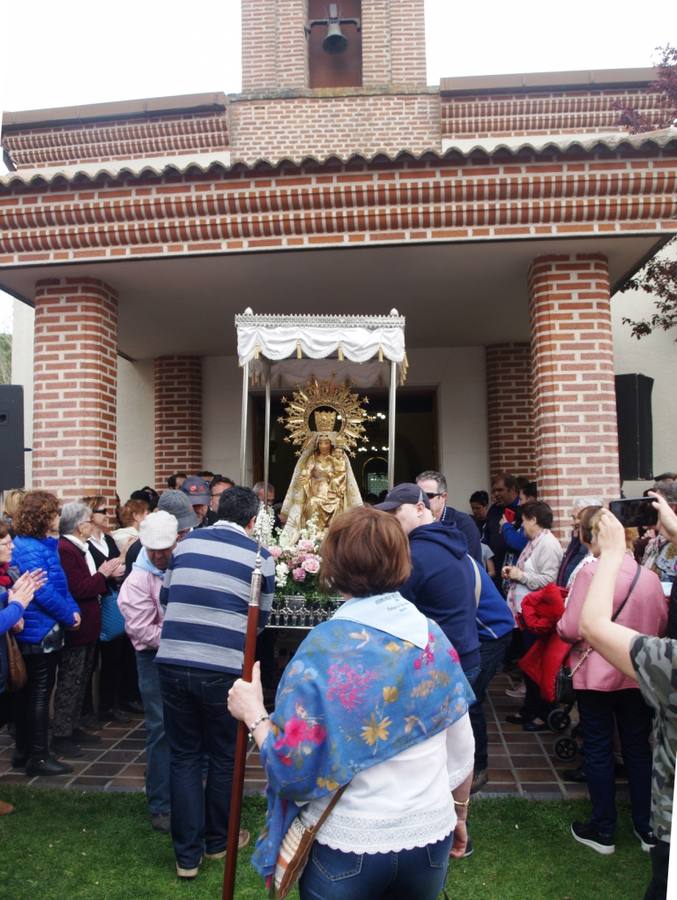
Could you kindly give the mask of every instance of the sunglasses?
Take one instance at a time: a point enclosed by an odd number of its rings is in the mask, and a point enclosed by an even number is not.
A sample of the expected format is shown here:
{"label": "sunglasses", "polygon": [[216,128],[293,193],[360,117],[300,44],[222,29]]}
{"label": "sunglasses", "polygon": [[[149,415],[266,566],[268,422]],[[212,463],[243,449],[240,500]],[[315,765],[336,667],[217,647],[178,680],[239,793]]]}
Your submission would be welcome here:
{"label": "sunglasses", "polygon": [[106,508],[101,508],[93,510],[94,515],[95,514],[102,514],[104,515],[108,513],[108,509]]}
{"label": "sunglasses", "polygon": [[425,496],[426,495],[428,499],[432,499],[436,497],[442,496],[442,492],[425,492]]}

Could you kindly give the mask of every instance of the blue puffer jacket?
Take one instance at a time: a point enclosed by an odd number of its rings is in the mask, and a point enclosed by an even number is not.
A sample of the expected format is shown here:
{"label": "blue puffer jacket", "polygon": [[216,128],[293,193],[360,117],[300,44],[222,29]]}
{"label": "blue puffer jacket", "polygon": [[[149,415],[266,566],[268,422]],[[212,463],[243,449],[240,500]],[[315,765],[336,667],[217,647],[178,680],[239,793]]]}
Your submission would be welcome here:
{"label": "blue puffer jacket", "polygon": [[47,574],[47,582],[38,591],[24,613],[24,629],[15,636],[19,643],[35,644],[40,643],[57,622],[69,628],[75,623],[75,614],[79,613],[79,608],[73,599],[68,589],[66,579],[57,550],[58,540],[52,537],[38,538],[23,536],[16,536],[13,541],[14,547],[11,565],[18,567],[20,574],[38,568],[44,569]]}

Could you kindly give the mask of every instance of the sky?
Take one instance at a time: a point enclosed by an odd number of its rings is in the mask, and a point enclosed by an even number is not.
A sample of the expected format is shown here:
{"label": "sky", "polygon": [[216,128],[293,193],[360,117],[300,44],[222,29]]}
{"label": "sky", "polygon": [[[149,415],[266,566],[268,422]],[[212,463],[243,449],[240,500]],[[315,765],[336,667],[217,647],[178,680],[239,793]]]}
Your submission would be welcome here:
{"label": "sky", "polygon": [[[4,16],[0,42],[0,110],[23,110],[200,92],[237,93],[240,89],[240,0],[204,0],[188,7],[173,0],[117,0],[113,5],[96,0],[72,0],[65,6],[52,0],[36,0],[30,7],[30,20],[40,26],[27,29],[17,20],[13,28],[10,16]],[[673,0],[652,0],[651,5],[625,0],[568,0],[559,4],[528,0],[513,5],[500,0],[461,3],[450,0],[426,0],[428,83],[434,85],[444,76],[635,67],[649,66],[655,58],[655,47],[677,41],[677,21]],[[11,327],[11,303],[0,291],[0,333]]]}

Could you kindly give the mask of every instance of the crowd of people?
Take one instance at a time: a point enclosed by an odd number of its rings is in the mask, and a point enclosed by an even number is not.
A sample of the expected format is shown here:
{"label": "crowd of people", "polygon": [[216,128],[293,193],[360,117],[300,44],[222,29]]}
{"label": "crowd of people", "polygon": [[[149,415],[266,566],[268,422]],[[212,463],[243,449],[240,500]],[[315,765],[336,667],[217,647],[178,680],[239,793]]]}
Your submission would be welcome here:
{"label": "crowd of people", "polygon": [[[146,486],[112,508],[94,494],[64,504],[45,490],[6,493],[0,532],[0,655],[0,724],[10,723],[16,742],[11,766],[31,777],[68,774],[83,748],[100,742],[96,725],[143,711],[146,737],[146,794],[152,828],[172,835],[178,878],[195,878],[204,859],[225,857],[237,719],[244,722],[258,746],[268,782],[268,815],[252,861],[267,881],[278,879],[286,836],[295,830],[313,830],[312,852],[300,878],[301,898],[438,896],[450,860],[473,853],[468,821],[470,798],[491,780],[484,702],[491,680],[500,670],[512,673],[509,695],[521,704],[507,720],[528,732],[546,731],[558,701],[553,684],[563,673],[571,675],[582,732],[584,763],[564,776],[589,784],[590,819],[570,824],[573,839],[600,854],[615,852],[615,778],[619,756],[628,774],[634,835],[653,861],[648,900],[665,897],[674,778],[677,690],[672,661],[677,635],[677,476],[665,472],[648,495],[659,519],[655,528],[625,530],[604,506],[610,498],[581,497],[573,503],[571,539],[564,548],[552,531],[553,515],[532,481],[503,473],[469,497],[469,514],[450,506],[444,474],[430,471],[334,518],[322,546],[321,582],[327,592],[345,601],[331,619],[311,631],[281,676],[274,711],[266,707],[257,663],[251,682],[241,680],[248,597],[258,546],[252,535],[262,504],[273,505],[274,489],[259,482],[252,490],[214,472],[175,473],[161,494]],[[265,626],[274,597],[275,560],[263,549],[260,627]],[[239,847],[251,837],[241,830]]]}

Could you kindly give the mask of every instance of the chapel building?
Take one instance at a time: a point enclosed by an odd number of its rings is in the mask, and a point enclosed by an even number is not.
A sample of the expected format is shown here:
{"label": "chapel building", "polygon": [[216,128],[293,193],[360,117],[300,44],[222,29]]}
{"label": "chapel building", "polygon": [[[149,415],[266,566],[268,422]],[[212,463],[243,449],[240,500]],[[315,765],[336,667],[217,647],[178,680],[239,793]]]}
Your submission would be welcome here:
{"label": "chapel building", "polygon": [[[654,70],[639,69],[444,78],[436,87],[426,84],[424,0],[242,0],[242,93],[215,93],[4,113],[1,144],[11,173],[0,178],[0,287],[16,296],[14,380],[26,386],[30,483],[68,498],[94,491],[123,497],[147,482],[163,488],[170,473],[206,468],[234,476],[239,472],[240,379],[232,318],[237,312],[385,315],[394,307],[405,316],[409,379],[400,390],[395,481],[410,480],[423,468],[441,468],[449,479],[451,501],[465,510],[470,491],[488,487],[490,474],[503,470],[533,477],[563,525],[574,495],[618,496],[620,488],[615,375],[636,372],[654,376],[654,467],[674,468],[675,364],[671,337],[661,334],[640,348],[621,331],[620,316],[639,309],[640,299],[611,297],[677,231],[677,133],[673,128],[632,136],[619,123],[618,104],[659,115],[660,98],[651,87]],[[261,476],[261,402],[252,399],[253,437],[246,461],[252,481]],[[279,439],[272,452],[271,479],[284,479],[289,464]],[[375,436],[361,474],[377,474],[383,448]],[[373,411],[386,407],[385,386],[370,396]]]}

